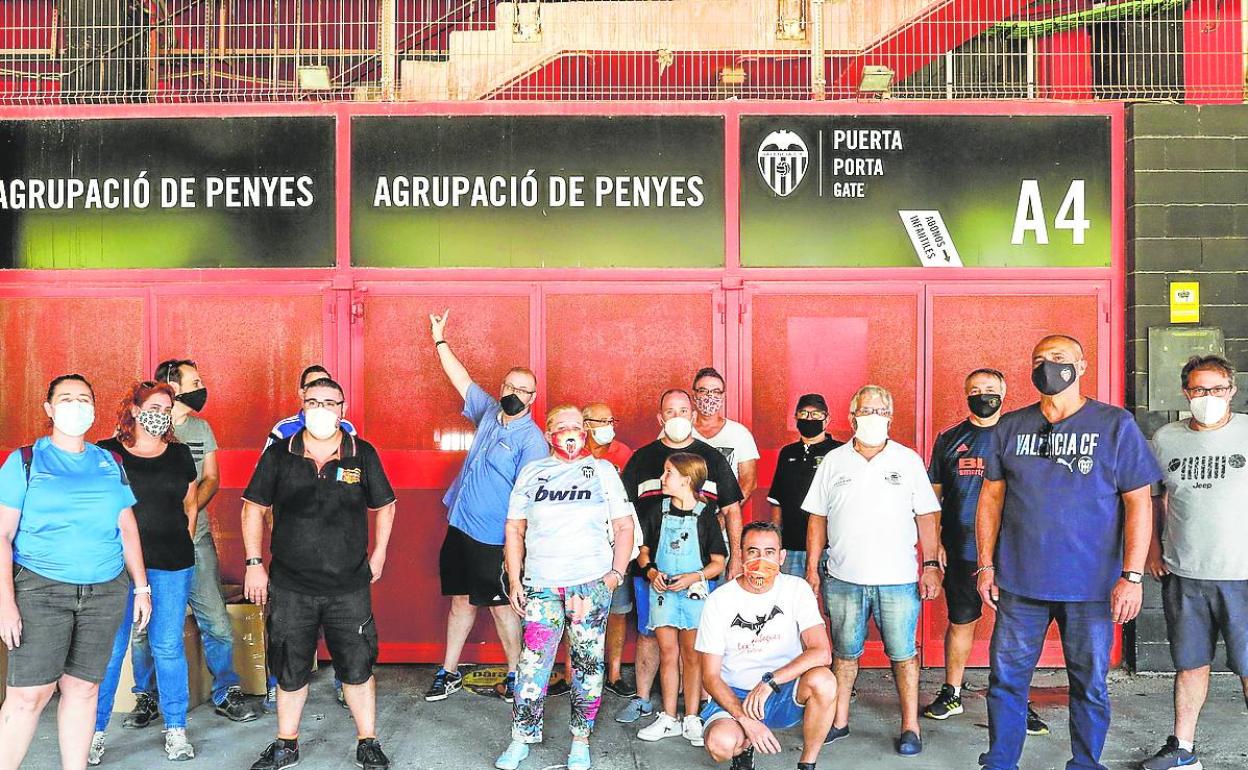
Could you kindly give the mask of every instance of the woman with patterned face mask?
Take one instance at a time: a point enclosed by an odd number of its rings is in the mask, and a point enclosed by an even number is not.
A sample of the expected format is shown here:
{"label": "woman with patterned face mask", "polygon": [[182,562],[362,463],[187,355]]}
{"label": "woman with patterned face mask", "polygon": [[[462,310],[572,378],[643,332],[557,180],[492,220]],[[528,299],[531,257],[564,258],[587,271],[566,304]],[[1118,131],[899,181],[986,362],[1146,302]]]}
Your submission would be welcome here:
{"label": "woman with patterned face mask", "polygon": [[[189,447],[176,441],[171,420],[175,394],[168,384],[146,381],[133,385],[121,402],[115,436],[98,444],[122,459],[122,464],[137,499],[134,510],[149,581],[152,587],[152,616],[147,635],[155,665],[160,711],[165,721],[164,742],[167,758],[172,761],[192,759],[195,753],[186,736],[188,702],[187,665],[183,642],[184,619],[194,574],[195,562],[193,539],[197,514],[197,473]],[[112,654],[100,693],[88,764],[99,765],[105,749],[105,732],[111,715],[122,664],[131,636],[131,607],[127,607],[126,616],[113,641]]]}
{"label": "woman with patterned face mask", "polygon": [[43,408],[51,422],[51,434],[10,454],[0,469],[0,564],[10,564],[0,569],[0,642],[8,648],[7,695],[0,713],[0,767],[20,767],[44,707],[59,689],[58,728],[63,767],[81,767],[87,761],[99,685],[107,668],[111,643],[121,624],[134,580],[134,626],[142,631],[151,615],[151,598],[132,505],[136,502],[117,457],[84,439],[95,420],[95,397],[89,382],[79,374],[69,374],[51,381]]}
{"label": "woman with patterned face mask", "polygon": [[501,770],[516,770],[529,755],[531,745],[542,742],[544,701],[556,651],[567,628],[572,663],[571,726],[573,742],[565,764],[571,770],[590,769],[589,739],[600,706],[604,666],[604,640],[611,595],[624,579],[623,573],[633,556],[635,517],[615,468],[606,460],[594,458],[586,446],[587,436],[580,408],[559,405],[548,412],[545,435],[552,451],[549,457],[529,463],[520,472],[512,492],[506,524],[505,561],[511,607],[523,618],[523,647],[517,670],[510,744],[494,765]]}

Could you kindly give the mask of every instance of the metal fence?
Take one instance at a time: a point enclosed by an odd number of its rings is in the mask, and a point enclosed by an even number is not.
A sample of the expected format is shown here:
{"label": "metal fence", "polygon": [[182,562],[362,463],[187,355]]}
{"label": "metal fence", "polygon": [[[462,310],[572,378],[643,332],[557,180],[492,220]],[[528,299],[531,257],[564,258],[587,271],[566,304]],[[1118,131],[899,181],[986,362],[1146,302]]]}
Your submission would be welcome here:
{"label": "metal fence", "polygon": [[0,104],[52,103],[361,100],[882,99],[1166,99],[1197,102],[1244,100],[1247,66],[1248,0],[590,0],[499,2],[488,0],[0,0]]}

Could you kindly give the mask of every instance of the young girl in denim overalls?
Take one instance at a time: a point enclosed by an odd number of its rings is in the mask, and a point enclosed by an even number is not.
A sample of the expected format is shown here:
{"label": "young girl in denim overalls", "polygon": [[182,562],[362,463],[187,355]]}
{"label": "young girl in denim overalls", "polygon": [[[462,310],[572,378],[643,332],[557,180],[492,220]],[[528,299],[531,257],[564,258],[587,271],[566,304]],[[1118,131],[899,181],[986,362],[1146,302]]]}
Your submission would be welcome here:
{"label": "young girl in denim overalls", "polygon": [[[663,498],[658,521],[649,521],[645,544],[641,546],[638,561],[651,585],[649,628],[655,632],[660,648],[662,711],[653,723],[639,731],[638,737],[649,742],[682,735],[695,746],[702,746],[702,724],[698,715],[702,690],[699,663],[694,644],[710,581],[723,572],[727,552],[714,506],[709,505],[699,494],[708,474],[704,459],[691,453],[675,453],[665,462],[662,484]],[[680,723],[675,716],[682,672],[686,715]]]}

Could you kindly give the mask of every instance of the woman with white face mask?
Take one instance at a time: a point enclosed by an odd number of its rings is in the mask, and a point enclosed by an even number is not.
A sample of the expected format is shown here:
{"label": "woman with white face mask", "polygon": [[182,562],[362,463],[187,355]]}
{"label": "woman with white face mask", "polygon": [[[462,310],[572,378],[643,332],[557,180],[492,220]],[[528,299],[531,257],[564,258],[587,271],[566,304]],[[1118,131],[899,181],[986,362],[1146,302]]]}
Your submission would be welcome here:
{"label": "woman with white face mask", "polygon": [[94,392],[81,374],[59,376],[50,383],[43,409],[51,421],[51,434],[11,454],[0,468],[0,640],[8,649],[8,687],[0,715],[0,767],[20,767],[42,713],[55,691],[59,690],[58,726],[63,768],[80,768],[87,762],[99,685],[107,668],[112,642],[123,619],[132,581],[135,587],[134,626],[144,630],[151,613],[151,599],[133,506],[136,500],[116,457],[83,438],[94,422]]}
{"label": "woman with white face mask", "polygon": [[[155,671],[160,712],[164,719],[164,745],[167,758],[172,761],[193,759],[194,751],[186,736],[188,701],[187,664],[183,642],[184,619],[195,571],[194,533],[197,515],[197,473],[190,448],[175,439],[172,418],[175,393],[170,385],[151,381],[134,384],[122,401],[115,436],[98,445],[119,457],[137,499],[134,509],[144,560],[152,589],[152,617],[147,636]],[[99,765],[105,749],[105,731],[109,723],[122,666],[131,636],[130,622],[123,622],[113,641],[112,656],[100,691],[95,730],[87,763]],[[127,619],[133,614],[128,605]]]}

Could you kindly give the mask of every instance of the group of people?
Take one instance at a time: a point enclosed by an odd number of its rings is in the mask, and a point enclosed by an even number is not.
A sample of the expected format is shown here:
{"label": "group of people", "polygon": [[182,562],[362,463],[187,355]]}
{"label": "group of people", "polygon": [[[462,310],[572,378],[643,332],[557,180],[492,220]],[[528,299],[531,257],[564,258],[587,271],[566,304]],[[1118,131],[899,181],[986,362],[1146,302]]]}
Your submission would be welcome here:
{"label": "group of people", "polygon": [[[1026,735],[1048,731],[1028,704],[1028,691],[1050,624],[1057,622],[1070,680],[1071,768],[1098,768],[1111,716],[1106,681],[1116,626],[1137,616],[1145,573],[1160,579],[1176,669],[1174,732],[1144,770],[1199,766],[1194,736],[1219,633],[1248,698],[1248,561],[1239,547],[1246,525],[1233,507],[1248,478],[1244,449],[1248,418],[1230,413],[1235,369],[1216,355],[1190,360],[1180,373],[1193,416],[1160,429],[1150,446],[1128,413],[1080,394],[1087,363],[1079,341],[1057,334],[1037,343],[1030,363],[1039,401],[1005,413],[1006,378],[996,369],[976,369],[965,378],[967,418],[938,435],[929,463],[890,437],[893,396],[879,385],[862,386],[847,405],[854,436],[845,444],[828,435],[829,405],[819,393],[803,395],[793,411],[800,440],[781,449],[768,493],[770,516],[745,525],[741,507],[757,486],[759,451],[745,426],[724,417],[725,379],[712,368],[697,371],[690,391],[671,388],[658,397],[657,439],[633,451],[615,437],[615,417],[607,404],[555,405],[540,426],[531,415],[538,382],[523,366],[507,371],[497,398],[475,383],[447,341],[445,314],[430,316],[433,349],[476,429],[463,466],[444,498],[449,520],[439,564],[442,593],[450,598],[445,656],[425,700],[443,701],[463,687],[458,661],[480,606],[489,608],[509,665],[499,694],[513,705],[510,741],[494,763],[501,770],[518,770],[543,736],[545,699],[562,691],[571,697],[569,770],[591,768],[590,739],[606,688],[628,699],[616,721],[651,719],[637,734],[646,742],[681,737],[737,770],[752,769],[754,752],[780,753],[774,730],[802,726],[801,770],[813,770],[822,746],[849,738],[852,691],[872,619],[893,667],[901,719],[894,751],[910,757],[923,751],[920,716],[943,720],[962,713],[961,684],[983,603],[996,609],[988,695],[989,747],[978,762],[989,770],[1017,768]],[[135,663],[137,705],[124,726],[143,727],[163,715],[168,759],[191,759],[182,624],[188,603],[198,620],[214,682],[215,712],[234,721],[255,719],[231,667],[231,639],[205,507],[219,486],[211,429],[198,415],[208,394],[193,362],[173,359],[126,394],[112,438],[94,445],[82,439],[95,421],[94,392],[79,374],[53,379],[44,405],[52,431],[0,465],[0,639],[9,650],[8,694],[0,712],[0,770],[19,767],[44,707],[59,688],[58,725],[63,767],[100,764],[122,660],[129,647]],[[269,672],[278,733],[251,768],[278,770],[298,763],[300,721],[320,634],[325,635],[342,701],[357,724],[356,764],[368,770],[390,766],[376,735],[375,678],[378,642],[369,586],[383,576],[396,499],[375,449],[347,423],[344,391],[322,367],[309,367],[298,382],[302,411],[277,424],[243,495],[245,597],[267,608]],[[921,603],[943,596],[948,607],[945,684],[920,713],[916,638]],[[624,638],[634,609],[638,636],[634,685],[621,673]],[[552,676],[566,637],[569,683]]]}

